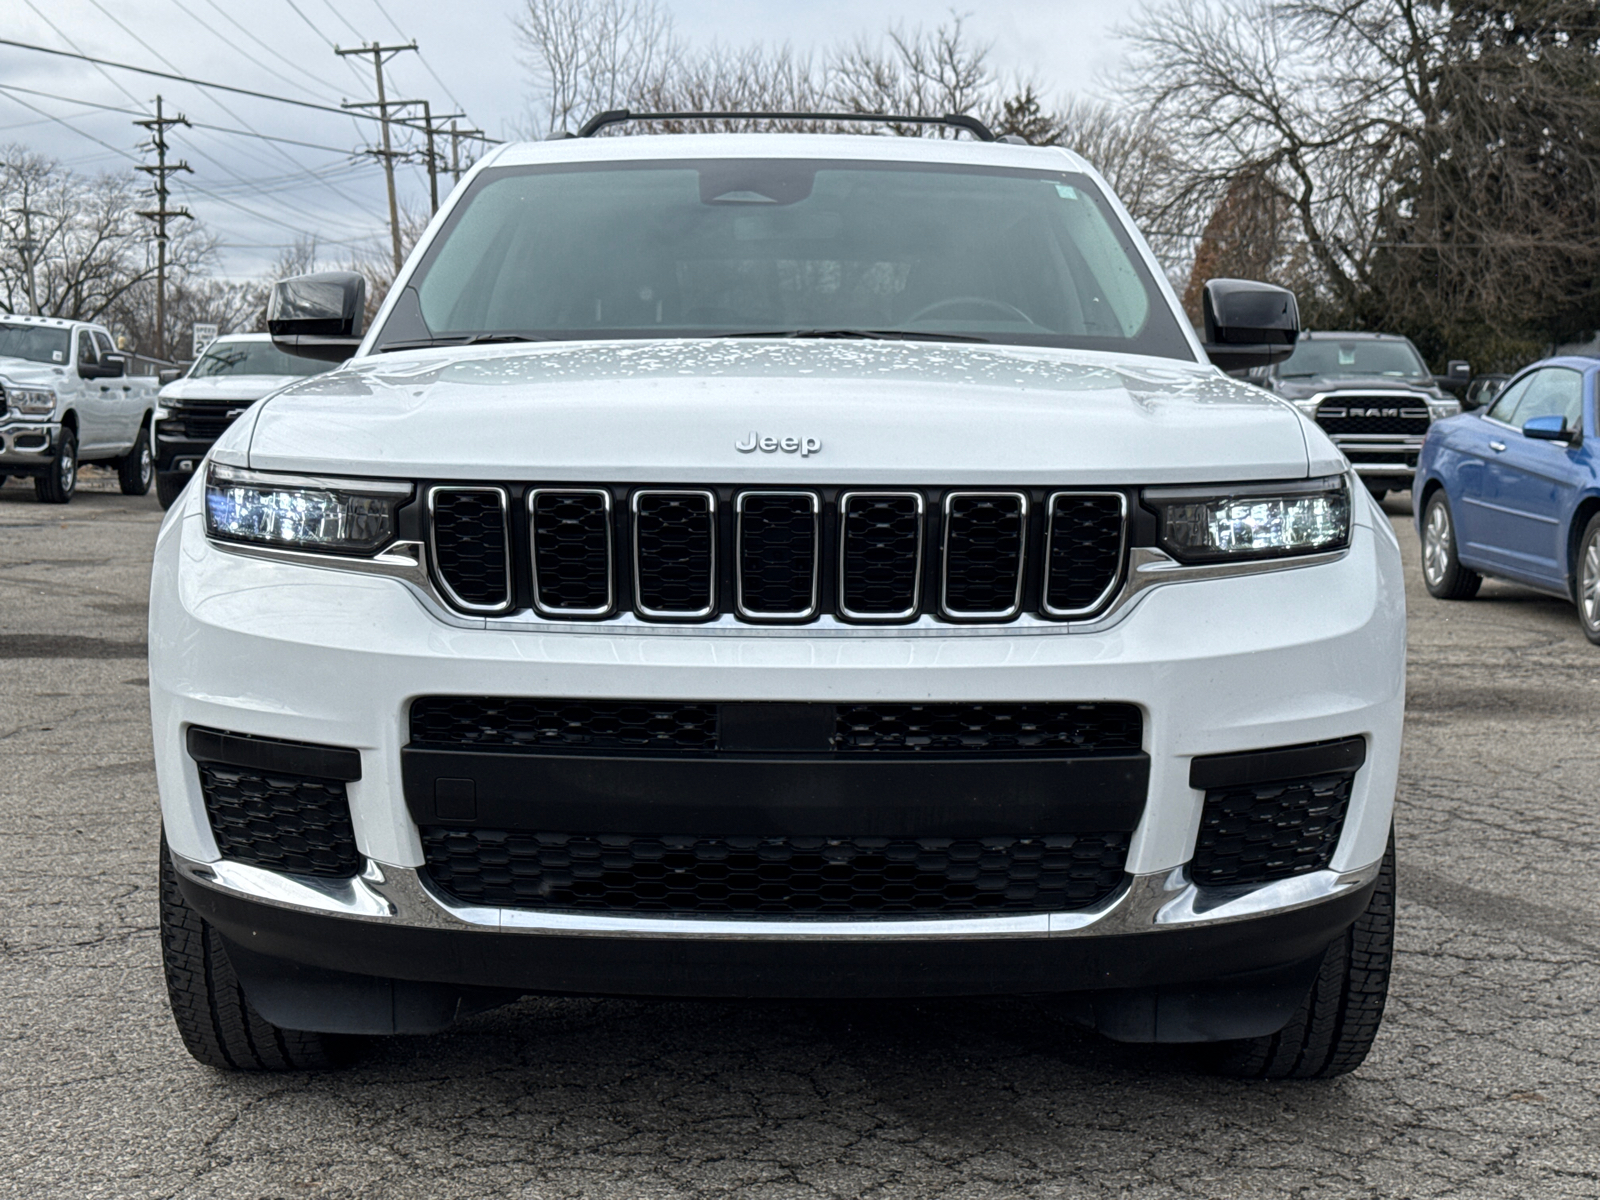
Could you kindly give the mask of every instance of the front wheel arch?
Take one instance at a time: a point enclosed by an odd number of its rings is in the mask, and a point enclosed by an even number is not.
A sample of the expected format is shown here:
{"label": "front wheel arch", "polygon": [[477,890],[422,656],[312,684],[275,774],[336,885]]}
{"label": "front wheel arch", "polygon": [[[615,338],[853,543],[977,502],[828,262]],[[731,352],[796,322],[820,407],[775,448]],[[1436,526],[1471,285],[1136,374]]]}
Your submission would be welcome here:
{"label": "front wheel arch", "polygon": [[1589,523],[1600,510],[1600,495],[1589,495],[1580,502],[1574,511],[1567,533],[1566,570],[1568,591],[1576,602],[1579,577],[1578,557],[1583,535]]}

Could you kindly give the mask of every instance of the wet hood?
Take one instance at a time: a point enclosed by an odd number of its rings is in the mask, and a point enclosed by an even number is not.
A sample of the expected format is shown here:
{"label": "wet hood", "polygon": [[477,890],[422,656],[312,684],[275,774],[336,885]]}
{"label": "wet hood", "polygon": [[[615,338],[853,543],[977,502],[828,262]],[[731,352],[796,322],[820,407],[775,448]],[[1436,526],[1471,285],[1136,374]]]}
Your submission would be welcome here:
{"label": "wet hood", "polygon": [[1199,364],[1054,350],[906,342],[756,341],[722,339],[437,350],[363,358],[329,374],[303,379],[265,402],[221,446],[257,469],[428,478],[620,482],[907,484],[1147,483],[1300,477],[1342,469],[1342,459],[1315,427],[1274,396]]}
{"label": "wet hood", "polygon": [[236,401],[246,405],[305,377],[301,376],[259,375],[182,378],[164,386],[160,393],[162,400],[177,403],[186,401],[223,403]]}

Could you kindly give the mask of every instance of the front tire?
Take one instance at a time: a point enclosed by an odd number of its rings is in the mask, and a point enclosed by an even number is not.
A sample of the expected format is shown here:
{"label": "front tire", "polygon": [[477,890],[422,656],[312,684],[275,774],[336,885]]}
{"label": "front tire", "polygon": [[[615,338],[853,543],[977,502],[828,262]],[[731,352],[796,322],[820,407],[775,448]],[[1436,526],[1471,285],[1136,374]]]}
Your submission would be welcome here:
{"label": "front tire", "polygon": [[1244,1079],[1330,1079],[1353,1071],[1364,1061],[1378,1032],[1385,1007],[1394,948],[1395,887],[1395,850],[1392,830],[1369,906],[1350,928],[1326,950],[1318,976],[1305,1000],[1285,1028],[1274,1035],[1222,1044],[1215,1049],[1214,1069],[1221,1074]]}
{"label": "front tire", "polygon": [[1575,595],[1581,626],[1590,643],[1600,645],[1600,514],[1596,514],[1588,523],[1579,541],[1575,577]]}
{"label": "front tire", "polygon": [[67,504],[75,493],[78,474],[77,441],[75,432],[70,428],[63,428],[60,435],[56,456],[43,474],[36,476],[34,481],[36,497],[40,502],[54,504]]}
{"label": "front tire", "polygon": [[156,488],[158,500],[163,510],[168,509],[179,499],[183,492],[190,476],[185,474],[171,473],[158,473],[156,480]]}
{"label": "front tire", "polygon": [[162,955],[171,1011],[186,1049],[199,1063],[224,1070],[319,1070],[343,1065],[352,1059],[355,1043],[351,1038],[282,1029],[264,1020],[249,1003],[229,961],[221,937],[184,901],[163,833],[160,844],[160,928]]}
{"label": "front tire", "polygon": [[135,444],[118,463],[119,484],[122,494],[130,496],[143,496],[149,492],[155,473],[150,424],[146,423],[141,428]]}
{"label": "front tire", "polygon": [[1457,547],[1452,512],[1444,491],[1441,487],[1429,497],[1424,514],[1422,537],[1422,571],[1425,585],[1430,595],[1438,599],[1455,600],[1470,599],[1476,595],[1482,583],[1482,576],[1461,564],[1457,556]]}

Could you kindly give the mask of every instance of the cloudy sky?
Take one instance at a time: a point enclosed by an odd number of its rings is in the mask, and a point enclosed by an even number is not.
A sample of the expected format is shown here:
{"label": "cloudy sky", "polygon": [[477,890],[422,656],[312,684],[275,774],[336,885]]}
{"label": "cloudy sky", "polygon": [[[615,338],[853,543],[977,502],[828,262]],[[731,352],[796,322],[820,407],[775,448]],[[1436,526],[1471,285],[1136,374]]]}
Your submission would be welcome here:
{"label": "cloudy sky", "polygon": [[[376,127],[338,114],[224,93],[0,44],[0,143],[20,143],[85,173],[131,170],[145,134],[131,122],[152,112],[156,94],[195,123],[168,136],[195,174],[175,177],[174,191],[223,242],[220,272],[237,278],[258,274],[298,235],[315,234],[332,257],[384,237],[387,209],[377,160],[360,155]],[[334,55],[333,45],[417,40],[422,55],[400,55],[389,68],[390,96],[428,99],[436,112],[465,111],[471,123],[496,137],[510,137],[525,113],[531,85],[511,33],[515,0],[2,0],[1,38],[331,106],[373,99],[371,67]],[[1114,27],[1127,8],[1104,0],[990,0],[968,18],[974,36],[993,45],[993,62],[1004,74],[1030,74],[1054,93],[1093,93],[1120,62]],[[666,0],[681,36],[693,43],[785,42],[804,50],[861,35],[874,36],[895,23],[931,26],[949,18],[949,4],[899,0]],[[403,202],[425,212],[426,177],[417,166],[400,168]]]}

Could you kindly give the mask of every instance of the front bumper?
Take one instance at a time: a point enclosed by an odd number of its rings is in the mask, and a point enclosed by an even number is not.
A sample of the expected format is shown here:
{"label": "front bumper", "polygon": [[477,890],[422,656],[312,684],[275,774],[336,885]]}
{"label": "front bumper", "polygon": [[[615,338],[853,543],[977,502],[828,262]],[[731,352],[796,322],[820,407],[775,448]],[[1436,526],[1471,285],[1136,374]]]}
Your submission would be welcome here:
{"label": "front bumper", "polygon": [[0,473],[12,474],[37,473],[47,468],[54,459],[59,441],[61,427],[60,422],[12,419],[0,422]]}
{"label": "front bumper", "polygon": [[[247,954],[361,975],[526,991],[746,995],[851,995],[1139,989],[1304,964],[1357,915],[1390,831],[1403,711],[1405,627],[1399,552],[1385,517],[1362,496],[1349,553],[1314,566],[1151,587],[1094,631],[1019,626],[840,630],[446,624],[433,615],[425,594],[398,578],[348,573],[233,553],[205,540],[196,496],[187,494],[169,513],[157,545],[151,595],[151,699],[164,825],[189,899]],[[1126,885],[1092,911],[912,920],[790,921],[604,916],[465,906],[430,888],[402,773],[410,700],[428,694],[702,701],[911,702],[1111,701],[1137,704],[1145,713],[1146,798],[1128,849]],[[1186,881],[1205,794],[1189,784],[1193,757],[1353,737],[1366,739],[1366,762],[1355,778],[1342,836],[1327,870],[1253,888],[1200,890]],[[362,766],[347,795],[366,874],[350,882],[296,878],[220,859],[185,736],[191,726],[356,749]]]}

